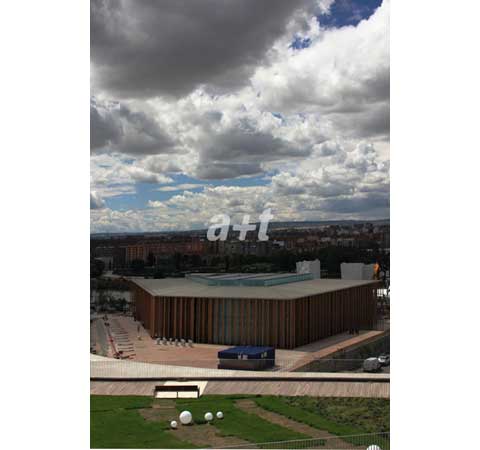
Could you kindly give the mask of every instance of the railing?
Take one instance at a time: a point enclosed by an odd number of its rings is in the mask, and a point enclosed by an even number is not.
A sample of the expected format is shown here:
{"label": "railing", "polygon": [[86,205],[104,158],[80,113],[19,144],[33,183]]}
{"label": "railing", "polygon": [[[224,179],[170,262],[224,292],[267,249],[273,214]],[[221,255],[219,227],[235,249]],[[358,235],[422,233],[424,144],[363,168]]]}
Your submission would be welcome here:
{"label": "railing", "polygon": [[354,449],[381,450],[390,450],[390,432],[378,433],[332,437],[307,439],[303,440],[294,440],[247,444],[221,447],[224,449],[232,448],[241,449],[324,449],[322,450],[333,449],[338,450],[343,449],[347,450]]}

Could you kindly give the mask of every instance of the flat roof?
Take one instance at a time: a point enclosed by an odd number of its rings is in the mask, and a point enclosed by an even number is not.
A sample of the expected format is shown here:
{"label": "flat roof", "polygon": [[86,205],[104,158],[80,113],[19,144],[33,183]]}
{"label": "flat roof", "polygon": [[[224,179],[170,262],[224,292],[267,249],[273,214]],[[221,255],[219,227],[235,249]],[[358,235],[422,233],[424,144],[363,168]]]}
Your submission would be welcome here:
{"label": "flat roof", "polygon": [[249,355],[255,355],[270,351],[275,350],[274,347],[262,346],[235,346],[218,352],[218,355],[229,354],[236,355],[240,354]]}
{"label": "flat roof", "polygon": [[271,299],[286,300],[299,298],[331,292],[349,288],[376,284],[379,281],[373,280],[353,280],[331,279],[317,279],[301,281],[272,286],[225,286],[207,285],[196,282],[188,278],[175,278],[153,279],[138,278],[132,277],[131,281],[149,293],[154,296],[177,297],[214,298],[259,299]]}
{"label": "flat roof", "polygon": [[270,286],[313,279],[313,275],[310,273],[290,273],[285,272],[281,273],[192,273],[187,275],[187,278],[199,282],[210,285],[227,286],[239,285],[244,286]]}

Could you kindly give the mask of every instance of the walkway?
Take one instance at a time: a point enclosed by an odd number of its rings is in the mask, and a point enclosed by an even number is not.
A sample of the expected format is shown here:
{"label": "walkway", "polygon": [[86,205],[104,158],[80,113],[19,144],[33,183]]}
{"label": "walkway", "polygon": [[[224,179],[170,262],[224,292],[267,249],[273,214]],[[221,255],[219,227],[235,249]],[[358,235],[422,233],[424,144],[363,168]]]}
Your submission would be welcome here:
{"label": "walkway", "polygon": [[303,346],[296,349],[298,351],[306,352],[305,356],[297,360],[288,370],[295,371],[307,365],[315,360],[321,359],[332,358],[335,353],[366,344],[386,333],[383,331],[379,331],[373,330],[371,331],[363,331],[358,335],[353,336],[346,333],[339,335],[314,343]]}
{"label": "walkway", "polygon": [[268,372],[223,370],[151,364],[125,360],[118,360],[91,355],[91,394],[120,395],[153,395],[154,386],[171,380],[196,380],[207,381],[204,394],[232,394],[299,395],[347,397],[369,397],[388,398],[390,394],[389,374],[343,373],[287,372]]}
{"label": "walkway", "polygon": [[95,338],[97,349],[102,356],[109,356],[109,347],[107,333],[103,324],[103,320],[99,318],[94,321],[92,325],[94,328],[93,332],[95,333]]}
{"label": "walkway", "polygon": [[[206,384],[203,395],[228,395],[232,394],[265,395],[300,396],[325,397],[353,397],[376,398],[390,398],[390,383],[360,382],[312,382],[308,381],[300,382],[283,381],[271,382],[249,380],[251,381],[213,381],[203,382]],[[90,394],[95,395],[129,395],[152,396],[155,386],[164,384],[164,381],[132,381],[121,380],[117,381],[90,381]]]}

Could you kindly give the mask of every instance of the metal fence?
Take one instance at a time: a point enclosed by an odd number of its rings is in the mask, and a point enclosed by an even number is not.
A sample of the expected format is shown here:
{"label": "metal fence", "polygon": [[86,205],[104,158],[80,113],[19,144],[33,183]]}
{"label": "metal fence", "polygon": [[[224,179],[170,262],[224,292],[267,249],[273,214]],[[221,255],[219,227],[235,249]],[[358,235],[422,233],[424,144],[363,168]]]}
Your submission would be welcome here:
{"label": "metal fence", "polygon": [[309,449],[338,450],[343,449],[347,450],[354,449],[379,450],[390,450],[390,432],[378,433],[353,435],[334,437],[317,438],[301,440],[278,441],[274,442],[256,443],[232,446],[226,446],[221,448],[252,449]]}

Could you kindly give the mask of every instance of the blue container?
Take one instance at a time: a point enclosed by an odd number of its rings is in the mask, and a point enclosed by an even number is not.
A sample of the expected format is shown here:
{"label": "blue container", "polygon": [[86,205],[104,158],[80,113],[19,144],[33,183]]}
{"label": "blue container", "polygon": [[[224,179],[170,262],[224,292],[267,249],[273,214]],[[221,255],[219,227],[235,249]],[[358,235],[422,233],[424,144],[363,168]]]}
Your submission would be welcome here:
{"label": "blue container", "polygon": [[218,352],[219,363],[218,368],[223,369],[246,370],[261,370],[275,366],[275,349],[271,347],[243,346],[238,346],[223,350]]}

